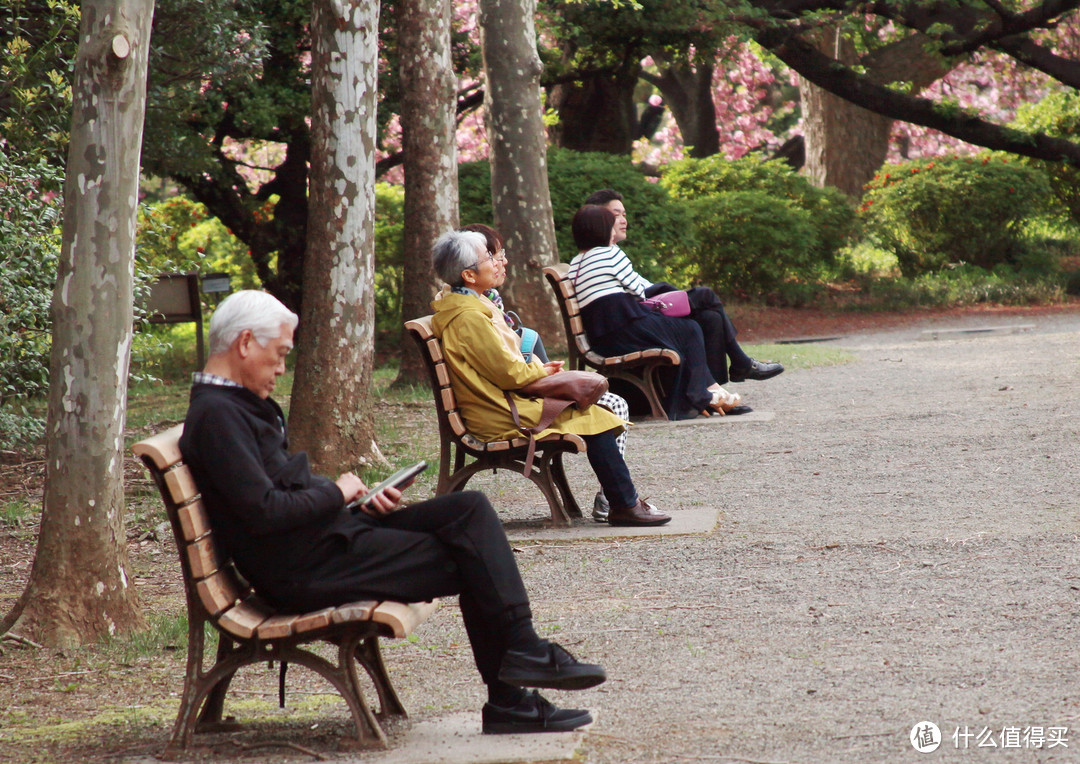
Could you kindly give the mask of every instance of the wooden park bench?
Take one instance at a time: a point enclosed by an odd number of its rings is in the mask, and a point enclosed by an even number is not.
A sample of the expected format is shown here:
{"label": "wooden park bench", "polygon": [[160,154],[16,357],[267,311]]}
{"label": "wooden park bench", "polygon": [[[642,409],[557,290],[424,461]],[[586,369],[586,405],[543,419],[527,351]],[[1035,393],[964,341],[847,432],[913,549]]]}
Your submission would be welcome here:
{"label": "wooden park bench", "polygon": [[603,356],[591,349],[584,328],[573,282],[568,276],[569,266],[566,262],[543,268],[544,274],[555,293],[563,320],[569,352],[569,369],[583,370],[590,366],[607,377],[628,383],[640,391],[648,404],[651,418],[668,419],[660,398],[661,387],[657,375],[663,368],[679,365],[682,359],[675,350],[664,348],[652,348],[618,356]]}
{"label": "wooden park bench", "polygon": [[525,475],[539,487],[549,505],[552,525],[568,527],[571,518],[581,517],[582,513],[568,485],[562,460],[563,453],[583,453],[587,448],[581,436],[570,433],[554,433],[536,440],[534,463],[528,473],[524,471],[529,441],[523,437],[485,443],[469,433],[459,409],[451,383],[450,372],[444,358],[440,341],[433,333],[430,315],[406,322],[406,327],[418,345],[429,373],[438,419],[440,439],[440,462],[436,494],[440,495],[464,489],[472,476],[485,469],[506,469]]}
{"label": "wooden park bench", "polygon": [[[205,507],[200,498],[190,469],[183,463],[178,443],[183,424],[134,444],[133,451],[144,462],[159,489],[174,533],[184,580],[188,619],[187,666],[178,714],[167,751],[171,756],[190,747],[194,733],[229,728],[222,720],[224,701],[233,675],[243,666],[263,662],[280,661],[279,704],[284,707],[285,667],[290,663],[302,665],[324,677],[344,699],[354,719],[358,743],[388,744],[378,718],[406,715],[383,664],[378,637],[406,637],[434,611],[437,604],[361,601],[301,614],[278,613],[259,599],[232,564],[219,553]],[[364,667],[377,692],[380,709],[376,714],[365,700],[356,665]],[[205,624],[210,624],[218,633],[217,656],[208,670],[204,665]],[[303,646],[321,641],[337,646],[337,662],[329,661]]]}

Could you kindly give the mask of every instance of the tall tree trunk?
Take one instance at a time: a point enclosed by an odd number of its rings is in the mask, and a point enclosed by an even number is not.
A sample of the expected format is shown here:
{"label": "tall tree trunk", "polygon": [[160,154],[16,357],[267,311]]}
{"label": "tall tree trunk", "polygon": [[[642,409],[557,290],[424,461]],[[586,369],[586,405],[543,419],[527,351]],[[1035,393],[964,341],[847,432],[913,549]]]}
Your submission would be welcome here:
{"label": "tall tree trunk", "polygon": [[[437,236],[458,225],[456,129],[456,81],[452,67],[450,39],[451,6],[449,0],[399,0],[397,12],[401,70],[401,116],[404,163],[404,259],[402,301],[402,319],[407,320],[427,314],[437,286],[431,263],[431,247]],[[425,365],[417,349],[402,326],[401,361],[396,384],[415,384],[426,380]]]}
{"label": "tall tree trunk", "polygon": [[[893,120],[860,107],[800,78],[800,94],[804,119],[805,172],[814,185],[835,187],[854,199],[861,198],[865,184],[869,182],[886,159]],[[916,93],[950,71],[942,59],[926,52],[923,38],[912,36],[880,49],[860,62],[872,80],[881,84],[902,81],[911,82]],[[857,61],[853,45],[839,34],[837,28],[823,32],[818,48],[834,59],[849,65]]]}
{"label": "tall tree trunk", "polygon": [[508,277],[501,292],[508,307],[518,312],[526,323],[540,333],[550,350],[563,345],[562,328],[555,299],[543,277],[542,267],[559,261],[547,175],[546,146],[539,81],[542,67],[537,51],[534,23],[536,0],[480,0],[479,7],[484,69],[487,82],[486,102],[487,126],[490,144],[491,184],[495,223],[506,242]]}
{"label": "tall tree trunk", "polygon": [[152,0],[84,0],[81,5],[80,39],[73,90],[73,117],[64,192],[65,202],[61,253],[52,306],[52,336],[44,509],[34,565],[26,591],[3,625],[18,617],[15,627],[23,634],[48,645],[69,646],[93,641],[103,636],[128,632],[144,625],[137,594],[127,568],[123,483],[124,431],[133,306],[132,291],[141,140],[143,130],[148,49],[153,5]]}
{"label": "tall tree trunk", "polygon": [[705,63],[695,68],[686,63],[667,64],[654,55],[661,68],[659,77],[650,77],[649,81],[658,87],[679,128],[685,146],[691,147],[690,156],[700,158],[714,155],[720,152],[720,138],[717,122],[712,83],[714,67]]}
{"label": "tall tree trunk", "polygon": [[300,334],[290,416],[291,443],[298,449],[306,450],[315,470],[332,476],[381,457],[375,444],[370,391],[374,350],[374,176],[377,90],[376,85],[379,4],[363,0],[313,0],[312,25],[312,112],[311,183]]}

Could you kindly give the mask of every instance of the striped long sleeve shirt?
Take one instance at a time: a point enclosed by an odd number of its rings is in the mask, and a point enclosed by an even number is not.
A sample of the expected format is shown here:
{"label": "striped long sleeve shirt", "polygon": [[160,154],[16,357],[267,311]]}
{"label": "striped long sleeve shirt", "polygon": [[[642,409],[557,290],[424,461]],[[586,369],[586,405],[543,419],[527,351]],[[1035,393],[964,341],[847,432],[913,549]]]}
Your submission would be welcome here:
{"label": "striped long sleeve shirt", "polygon": [[616,245],[604,247],[596,247],[578,255],[570,262],[569,277],[573,281],[579,306],[583,308],[603,297],[614,294],[629,293],[643,299],[645,289],[652,284],[636,272],[626,254]]}

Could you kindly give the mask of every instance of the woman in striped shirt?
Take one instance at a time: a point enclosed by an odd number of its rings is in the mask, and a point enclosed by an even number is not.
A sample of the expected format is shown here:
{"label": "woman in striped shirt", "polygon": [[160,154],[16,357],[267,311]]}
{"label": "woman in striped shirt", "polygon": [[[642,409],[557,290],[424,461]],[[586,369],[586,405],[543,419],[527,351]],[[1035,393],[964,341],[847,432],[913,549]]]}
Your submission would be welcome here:
{"label": "woman in striped shirt", "polygon": [[609,209],[596,205],[585,205],[575,214],[572,224],[573,236],[580,253],[571,261],[569,274],[574,284],[585,330],[593,349],[604,355],[620,355],[655,347],[671,348],[680,354],[682,362],[670,370],[673,378],[667,381],[662,403],[670,419],[685,419],[695,417],[708,410],[724,413],[739,405],[740,397],[723,389],[709,373],[701,327],[691,320],[666,316],[642,305],[645,289],[652,285],[637,273],[623,251],[612,242],[616,217]]}

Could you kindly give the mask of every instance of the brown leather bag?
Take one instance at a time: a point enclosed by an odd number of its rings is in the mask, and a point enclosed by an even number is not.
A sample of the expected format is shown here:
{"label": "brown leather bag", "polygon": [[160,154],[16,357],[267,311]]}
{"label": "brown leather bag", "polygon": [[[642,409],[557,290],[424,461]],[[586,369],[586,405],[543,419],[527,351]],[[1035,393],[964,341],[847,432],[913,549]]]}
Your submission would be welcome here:
{"label": "brown leather bag", "polygon": [[579,409],[583,410],[594,404],[609,388],[607,378],[597,372],[566,370],[554,373],[528,384],[516,391],[521,395],[531,398],[535,397],[560,399],[577,405]]}
{"label": "brown leather bag", "polygon": [[515,424],[521,432],[530,439],[523,472],[528,477],[532,467],[535,450],[535,436],[549,427],[556,417],[571,405],[576,405],[581,411],[596,403],[608,389],[608,380],[597,372],[571,370],[554,373],[524,386],[517,391],[521,395],[532,398],[540,397],[544,400],[540,421],[533,427],[523,427],[511,392],[504,391]]}

